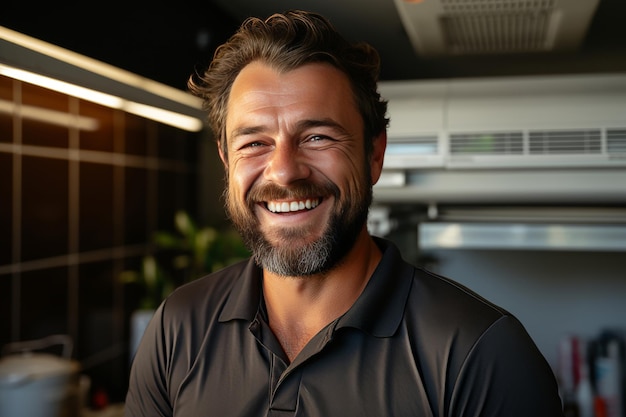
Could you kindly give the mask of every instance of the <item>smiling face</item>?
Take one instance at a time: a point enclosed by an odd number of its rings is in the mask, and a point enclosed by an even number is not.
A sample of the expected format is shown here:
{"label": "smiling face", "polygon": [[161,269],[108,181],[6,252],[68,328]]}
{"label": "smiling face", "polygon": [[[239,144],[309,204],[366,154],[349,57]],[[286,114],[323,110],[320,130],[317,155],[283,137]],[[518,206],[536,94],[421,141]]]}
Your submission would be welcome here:
{"label": "smiling face", "polygon": [[371,188],[380,175],[385,143],[384,135],[374,141],[374,151],[370,161],[366,158],[363,139],[363,121],[355,104],[349,80],[342,72],[329,64],[313,63],[283,73],[261,62],[253,62],[245,67],[236,78],[230,93],[226,123],[227,158],[222,155],[228,171],[227,209],[232,220],[248,244],[258,263],[271,272],[287,276],[304,276],[326,272],[344,257],[364,228],[371,199]]}

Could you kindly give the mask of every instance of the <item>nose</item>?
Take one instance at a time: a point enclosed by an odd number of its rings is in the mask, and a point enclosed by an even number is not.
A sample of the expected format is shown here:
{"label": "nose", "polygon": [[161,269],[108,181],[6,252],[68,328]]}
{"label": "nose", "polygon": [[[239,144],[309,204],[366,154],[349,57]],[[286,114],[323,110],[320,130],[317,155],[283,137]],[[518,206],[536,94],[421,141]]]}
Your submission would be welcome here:
{"label": "nose", "polygon": [[298,149],[297,145],[287,144],[277,144],[271,154],[264,172],[266,180],[270,181],[283,186],[289,185],[296,181],[307,178],[310,174],[310,168],[304,159],[302,154],[302,150]]}

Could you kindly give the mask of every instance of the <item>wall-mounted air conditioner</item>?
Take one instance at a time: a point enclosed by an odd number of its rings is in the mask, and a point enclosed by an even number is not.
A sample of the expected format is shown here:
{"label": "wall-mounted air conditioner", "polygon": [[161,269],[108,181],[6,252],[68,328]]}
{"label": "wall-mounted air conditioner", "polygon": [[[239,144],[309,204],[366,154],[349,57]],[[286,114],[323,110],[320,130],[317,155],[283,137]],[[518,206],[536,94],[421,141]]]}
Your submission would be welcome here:
{"label": "wall-mounted air conditioner", "polygon": [[390,127],[382,182],[375,189],[379,201],[463,202],[516,201],[538,202],[542,201],[565,202],[575,201],[602,202],[626,201],[626,74],[602,74],[598,75],[581,75],[421,81],[399,81],[381,82],[380,89],[382,96],[389,100]]}
{"label": "wall-mounted air conditioner", "polygon": [[403,81],[383,82],[380,86],[381,93],[389,102],[390,127],[386,167],[391,169],[440,167],[457,168],[564,166],[626,166],[626,74],[585,76],[521,77],[487,79],[431,81]]}

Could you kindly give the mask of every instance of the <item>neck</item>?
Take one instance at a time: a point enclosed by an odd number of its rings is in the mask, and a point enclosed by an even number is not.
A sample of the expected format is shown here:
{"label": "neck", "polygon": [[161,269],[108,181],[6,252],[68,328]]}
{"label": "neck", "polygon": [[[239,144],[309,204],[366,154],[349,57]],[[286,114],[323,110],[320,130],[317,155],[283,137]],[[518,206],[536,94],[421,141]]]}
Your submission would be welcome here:
{"label": "neck", "polygon": [[346,312],[354,303],[365,287],[382,256],[380,251],[364,227],[353,247],[342,262],[330,271],[322,275],[302,277],[285,277],[276,275],[264,270],[263,288],[270,326],[291,361],[312,337],[328,324]]}

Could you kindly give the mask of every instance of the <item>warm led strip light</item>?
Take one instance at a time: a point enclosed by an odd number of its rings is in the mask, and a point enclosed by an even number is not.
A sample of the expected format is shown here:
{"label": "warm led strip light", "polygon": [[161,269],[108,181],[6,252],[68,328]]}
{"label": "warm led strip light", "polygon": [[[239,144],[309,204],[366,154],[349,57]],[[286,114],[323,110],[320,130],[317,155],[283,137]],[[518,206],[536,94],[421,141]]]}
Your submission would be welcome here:
{"label": "warm led strip light", "polygon": [[203,122],[197,118],[179,113],[152,106],[131,101],[112,95],[83,87],[31,72],[0,64],[0,74],[12,78],[85,100],[111,108],[122,110],[132,114],[192,132],[197,132],[203,129]]}
{"label": "warm led strip light", "polygon": [[97,119],[83,116],[78,116],[67,113],[34,106],[14,104],[14,102],[0,99],[0,113],[9,114],[14,114],[19,113],[20,117],[69,128],[73,127],[81,130],[94,131],[98,129],[99,123]]}
{"label": "warm led strip light", "polygon": [[108,64],[68,50],[55,45],[0,26],[0,40],[4,40],[21,47],[66,63],[104,77],[127,85],[136,87],[158,96],[186,105],[193,108],[198,108],[202,105],[200,99],[180,90],[157,82],[122,69]]}

